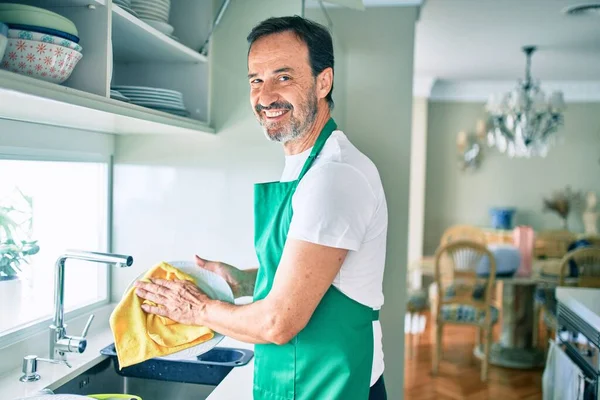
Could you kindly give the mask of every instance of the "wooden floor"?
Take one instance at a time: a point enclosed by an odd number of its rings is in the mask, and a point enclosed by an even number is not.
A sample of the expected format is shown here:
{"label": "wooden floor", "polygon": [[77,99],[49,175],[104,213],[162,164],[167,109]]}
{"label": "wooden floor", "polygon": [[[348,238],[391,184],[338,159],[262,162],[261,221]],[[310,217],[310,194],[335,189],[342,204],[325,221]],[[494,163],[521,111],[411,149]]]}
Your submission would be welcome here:
{"label": "wooden floor", "polygon": [[[518,370],[490,366],[488,382],[483,384],[480,379],[480,361],[473,356],[473,351],[475,339],[475,328],[466,326],[453,326],[449,325],[444,327],[444,336],[443,357],[438,374],[434,377],[431,373],[432,344],[431,321],[427,318],[426,331],[418,335],[407,334],[405,352],[406,356],[405,365],[405,400],[445,400],[449,399],[460,400],[505,400],[520,399],[533,400],[542,399],[541,383],[542,375],[542,369],[532,370]],[[498,339],[498,331],[493,336]]]}

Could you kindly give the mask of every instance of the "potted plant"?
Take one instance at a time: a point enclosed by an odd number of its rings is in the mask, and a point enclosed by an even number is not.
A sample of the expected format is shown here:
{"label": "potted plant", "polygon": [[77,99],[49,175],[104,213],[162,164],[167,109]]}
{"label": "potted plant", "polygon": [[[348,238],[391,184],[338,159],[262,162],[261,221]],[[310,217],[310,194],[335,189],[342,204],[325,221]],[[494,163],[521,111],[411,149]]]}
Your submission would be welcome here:
{"label": "potted plant", "polygon": [[28,263],[28,257],[39,252],[39,246],[37,245],[37,241],[23,241],[19,244],[15,243],[13,239],[9,239],[0,243],[0,282],[10,280],[17,279],[22,272],[23,271],[21,265],[23,262]]}
{"label": "potted plant", "polygon": [[0,282],[18,278],[23,271],[22,264],[28,262],[29,257],[39,252],[39,247],[36,240],[29,240],[32,223],[32,199],[17,188],[18,198],[14,198],[6,204],[0,204]]}
{"label": "potted plant", "polygon": [[14,194],[0,200],[0,315],[9,315],[20,312],[23,301],[23,291],[32,282],[26,278],[24,263],[28,263],[31,256],[39,252],[37,241],[30,239],[32,228],[32,198],[25,195],[17,188]]}

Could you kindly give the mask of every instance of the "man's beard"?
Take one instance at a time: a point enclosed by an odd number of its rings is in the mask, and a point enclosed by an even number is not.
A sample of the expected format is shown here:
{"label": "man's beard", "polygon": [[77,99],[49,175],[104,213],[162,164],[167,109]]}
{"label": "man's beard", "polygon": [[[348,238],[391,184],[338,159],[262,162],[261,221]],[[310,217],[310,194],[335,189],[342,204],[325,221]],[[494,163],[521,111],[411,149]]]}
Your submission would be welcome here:
{"label": "man's beard", "polygon": [[289,114],[294,110],[293,106],[287,102],[275,102],[266,107],[259,104],[255,107],[257,114],[257,119],[263,128],[265,135],[269,140],[282,143],[286,143],[299,138],[306,134],[315,121],[317,114],[317,97],[313,95],[308,97],[308,100],[299,107],[300,111],[304,111],[305,119],[300,119],[290,116],[289,121],[278,123],[277,122],[267,127],[262,111],[271,109],[286,110]]}

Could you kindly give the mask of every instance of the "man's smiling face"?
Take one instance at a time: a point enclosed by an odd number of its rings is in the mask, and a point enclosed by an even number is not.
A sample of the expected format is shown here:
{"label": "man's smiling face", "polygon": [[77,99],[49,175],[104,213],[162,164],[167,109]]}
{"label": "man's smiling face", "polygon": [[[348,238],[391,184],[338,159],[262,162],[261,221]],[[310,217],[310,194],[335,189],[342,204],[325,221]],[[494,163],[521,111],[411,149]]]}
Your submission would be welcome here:
{"label": "man's smiling face", "polygon": [[315,78],[312,73],[307,45],[292,32],[283,32],[265,36],[256,41],[251,47],[248,57],[248,76],[251,89],[250,94],[251,105],[259,122],[263,126],[266,136],[271,140],[285,143],[303,136],[310,128],[316,119],[318,98]]}

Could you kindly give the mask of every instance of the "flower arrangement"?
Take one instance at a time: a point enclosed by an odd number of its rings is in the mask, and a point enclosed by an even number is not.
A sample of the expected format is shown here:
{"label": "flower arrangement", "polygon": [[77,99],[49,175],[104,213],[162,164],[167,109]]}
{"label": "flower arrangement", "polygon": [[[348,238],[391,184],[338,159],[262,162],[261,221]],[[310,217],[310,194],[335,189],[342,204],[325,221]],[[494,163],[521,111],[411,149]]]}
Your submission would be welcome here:
{"label": "flower arrangement", "polygon": [[548,211],[556,213],[563,221],[563,229],[568,230],[568,218],[572,210],[580,204],[582,200],[582,196],[581,192],[573,192],[569,185],[565,189],[553,192],[550,198],[543,198],[544,207],[543,211]]}

